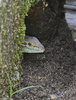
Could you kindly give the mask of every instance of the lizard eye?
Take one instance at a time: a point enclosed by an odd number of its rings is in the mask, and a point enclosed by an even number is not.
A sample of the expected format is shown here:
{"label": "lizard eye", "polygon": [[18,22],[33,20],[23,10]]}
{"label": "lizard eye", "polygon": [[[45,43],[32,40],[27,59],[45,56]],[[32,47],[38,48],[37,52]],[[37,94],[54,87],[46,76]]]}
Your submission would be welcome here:
{"label": "lizard eye", "polygon": [[28,43],[29,46],[31,46],[31,43]]}

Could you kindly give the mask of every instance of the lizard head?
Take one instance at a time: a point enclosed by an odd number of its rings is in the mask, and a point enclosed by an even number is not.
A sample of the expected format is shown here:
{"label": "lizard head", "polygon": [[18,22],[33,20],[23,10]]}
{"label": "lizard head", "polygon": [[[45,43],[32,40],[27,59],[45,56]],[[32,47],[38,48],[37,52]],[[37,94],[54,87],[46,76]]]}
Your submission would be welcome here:
{"label": "lizard head", "polygon": [[24,41],[24,43],[22,45],[22,52],[25,53],[41,53],[45,51],[44,47],[43,46],[41,47],[37,46],[36,44],[29,41]]}

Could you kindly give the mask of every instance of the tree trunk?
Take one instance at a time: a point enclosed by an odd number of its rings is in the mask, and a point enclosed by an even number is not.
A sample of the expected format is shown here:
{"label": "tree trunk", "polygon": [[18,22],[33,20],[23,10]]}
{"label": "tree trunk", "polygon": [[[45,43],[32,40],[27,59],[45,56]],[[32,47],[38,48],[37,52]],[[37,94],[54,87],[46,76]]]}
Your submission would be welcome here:
{"label": "tree trunk", "polygon": [[63,6],[65,2],[65,0],[45,0],[41,1],[33,7],[31,7],[29,13],[28,11],[28,15],[25,20],[26,26],[27,27],[26,34],[32,36],[36,36],[40,41],[48,39],[54,36],[57,31],[59,24],[60,18],[64,16],[63,15],[61,11],[64,10]]}
{"label": "tree trunk", "polygon": [[0,10],[1,8],[0,15],[0,30],[1,28],[0,35],[0,100],[4,100],[8,98],[9,98],[10,88],[7,87],[10,87],[9,80],[7,76],[7,73],[12,81],[12,85],[13,89],[14,90],[18,89],[20,82],[22,79],[21,74],[22,76],[21,60],[20,58],[22,58],[21,47],[21,43],[23,42],[25,34],[25,28],[24,19],[27,14],[28,11],[31,6],[31,4],[32,4],[36,1],[37,3],[38,1],[39,0],[34,0],[34,1],[28,0],[29,1],[25,0],[0,0]]}

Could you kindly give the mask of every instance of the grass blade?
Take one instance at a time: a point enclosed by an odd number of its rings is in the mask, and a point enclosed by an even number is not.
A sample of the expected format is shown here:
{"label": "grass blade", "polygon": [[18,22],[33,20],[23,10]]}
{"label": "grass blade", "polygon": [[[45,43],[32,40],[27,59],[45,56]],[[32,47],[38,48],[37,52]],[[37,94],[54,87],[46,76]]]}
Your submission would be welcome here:
{"label": "grass blade", "polygon": [[15,94],[26,89],[37,87],[41,87],[39,86],[30,86],[23,88],[12,93],[13,96]]}
{"label": "grass blade", "polygon": [[12,85],[11,80],[8,73],[6,71],[6,74],[8,78],[10,86],[10,99],[12,96]]}

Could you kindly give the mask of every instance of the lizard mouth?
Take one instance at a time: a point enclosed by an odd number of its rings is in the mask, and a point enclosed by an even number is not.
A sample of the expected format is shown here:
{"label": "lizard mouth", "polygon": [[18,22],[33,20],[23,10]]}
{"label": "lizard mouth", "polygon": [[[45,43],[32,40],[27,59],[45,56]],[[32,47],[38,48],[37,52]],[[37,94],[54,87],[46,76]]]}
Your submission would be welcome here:
{"label": "lizard mouth", "polygon": [[22,49],[22,53],[43,53],[45,50],[41,48],[37,48],[37,47],[30,48],[26,46],[23,48]]}

